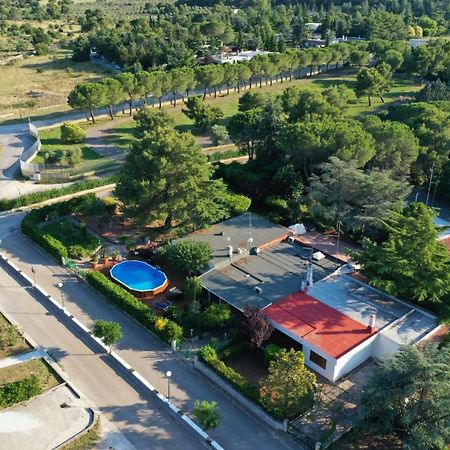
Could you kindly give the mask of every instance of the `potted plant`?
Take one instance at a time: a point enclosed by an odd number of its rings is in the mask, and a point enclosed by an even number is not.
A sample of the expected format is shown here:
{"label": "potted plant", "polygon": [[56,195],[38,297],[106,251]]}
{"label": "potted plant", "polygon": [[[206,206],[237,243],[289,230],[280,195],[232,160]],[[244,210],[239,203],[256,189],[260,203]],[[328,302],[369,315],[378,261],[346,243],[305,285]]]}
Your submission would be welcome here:
{"label": "potted plant", "polygon": [[91,267],[95,269],[97,267],[99,260],[99,258],[97,254],[93,255],[93,256],[91,260]]}
{"label": "potted plant", "polygon": [[107,264],[109,256],[109,253],[107,248],[103,248],[102,257],[103,259],[103,263],[106,264]]}
{"label": "potted plant", "polygon": [[112,259],[113,261],[117,261],[119,257],[120,253],[119,251],[115,250],[112,254]]}

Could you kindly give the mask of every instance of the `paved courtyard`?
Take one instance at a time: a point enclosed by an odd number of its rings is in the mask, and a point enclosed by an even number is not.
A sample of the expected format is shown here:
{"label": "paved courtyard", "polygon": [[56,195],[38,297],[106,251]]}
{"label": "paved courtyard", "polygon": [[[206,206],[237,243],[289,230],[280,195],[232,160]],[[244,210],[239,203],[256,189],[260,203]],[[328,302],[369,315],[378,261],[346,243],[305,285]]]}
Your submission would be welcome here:
{"label": "paved courtyard", "polygon": [[[47,450],[58,446],[86,428],[91,422],[90,412],[82,406],[76,406],[77,397],[73,393],[66,385],[62,385],[52,390],[48,391],[24,404],[0,411],[0,449],[21,450],[27,449],[40,450]],[[69,407],[61,408],[61,403],[66,403]]]}

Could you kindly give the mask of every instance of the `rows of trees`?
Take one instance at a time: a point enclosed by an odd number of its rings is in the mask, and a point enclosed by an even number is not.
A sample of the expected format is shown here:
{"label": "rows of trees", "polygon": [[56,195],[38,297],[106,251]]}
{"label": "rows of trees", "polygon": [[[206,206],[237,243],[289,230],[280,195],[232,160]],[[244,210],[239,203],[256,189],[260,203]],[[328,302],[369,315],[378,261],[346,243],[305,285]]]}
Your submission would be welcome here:
{"label": "rows of trees", "polygon": [[174,107],[179,96],[187,96],[196,87],[201,87],[203,91],[203,100],[209,92],[215,96],[223,89],[228,93],[233,89],[239,92],[243,83],[248,83],[250,88],[257,85],[262,86],[263,80],[267,84],[277,80],[283,82],[284,78],[292,79],[294,70],[298,72],[309,67],[310,74],[324,66],[343,64],[350,64],[360,66],[366,64],[369,58],[369,52],[359,50],[356,46],[343,44],[331,48],[290,51],[265,55],[259,55],[250,61],[236,64],[210,65],[200,66],[196,68],[184,67],[167,70],[139,71],[135,73],[129,72],[122,73],[113,78],[107,78],[97,83],[83,83],[75,87],[69,95],[68,102],[71,107],[89,112],[95,122],[94,110],[102,106],[108,106],[113,119],[112,106],[124,100],[128,101],[131,116],[133,100],[144,98],[146,102],[150,97],[158,99],[160,107],[164,96],[171,95]]}

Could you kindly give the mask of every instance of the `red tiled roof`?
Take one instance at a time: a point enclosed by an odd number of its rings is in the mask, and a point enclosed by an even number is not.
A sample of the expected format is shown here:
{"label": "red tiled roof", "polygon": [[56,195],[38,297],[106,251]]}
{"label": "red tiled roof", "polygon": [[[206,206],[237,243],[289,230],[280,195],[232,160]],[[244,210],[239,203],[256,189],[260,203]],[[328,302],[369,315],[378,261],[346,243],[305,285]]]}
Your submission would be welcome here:
{"label": "red tiled roof", "polygon": [[292,333],[310,343],[327,354],[337,359],[377,332],[374,328],[370,333],[368,327],[343,314],[331,307],[301,291],[292,294],[264,309],[265,315],[273,322]]}
{"label": "red tiled roof", "polygon": [[446,246],[449,250],[450,252],[450,236],[448,237],[447,237],[443,239],[439,240],[440,243]]}

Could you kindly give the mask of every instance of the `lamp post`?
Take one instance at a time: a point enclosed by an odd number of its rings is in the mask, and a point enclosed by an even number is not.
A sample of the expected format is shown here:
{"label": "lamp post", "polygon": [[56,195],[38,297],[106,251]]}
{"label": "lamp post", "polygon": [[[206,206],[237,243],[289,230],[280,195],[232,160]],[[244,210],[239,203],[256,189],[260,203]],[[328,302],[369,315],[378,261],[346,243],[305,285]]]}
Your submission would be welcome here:
{"label": "lamp post", "polygon": [[61,282],[59,282],[58,285],[57,285],[60,290],[61,296],[61,300],[63,309],[65,309],[65,305],[64,296],[62,288],[63,288],[63,283]]}
{"label": "lamp post", "polygon": [[170,379],[172,375],[172,372],[171,371],[167,371],[166,374],[168,382],[168,393],[167,398],[170,403]]}

